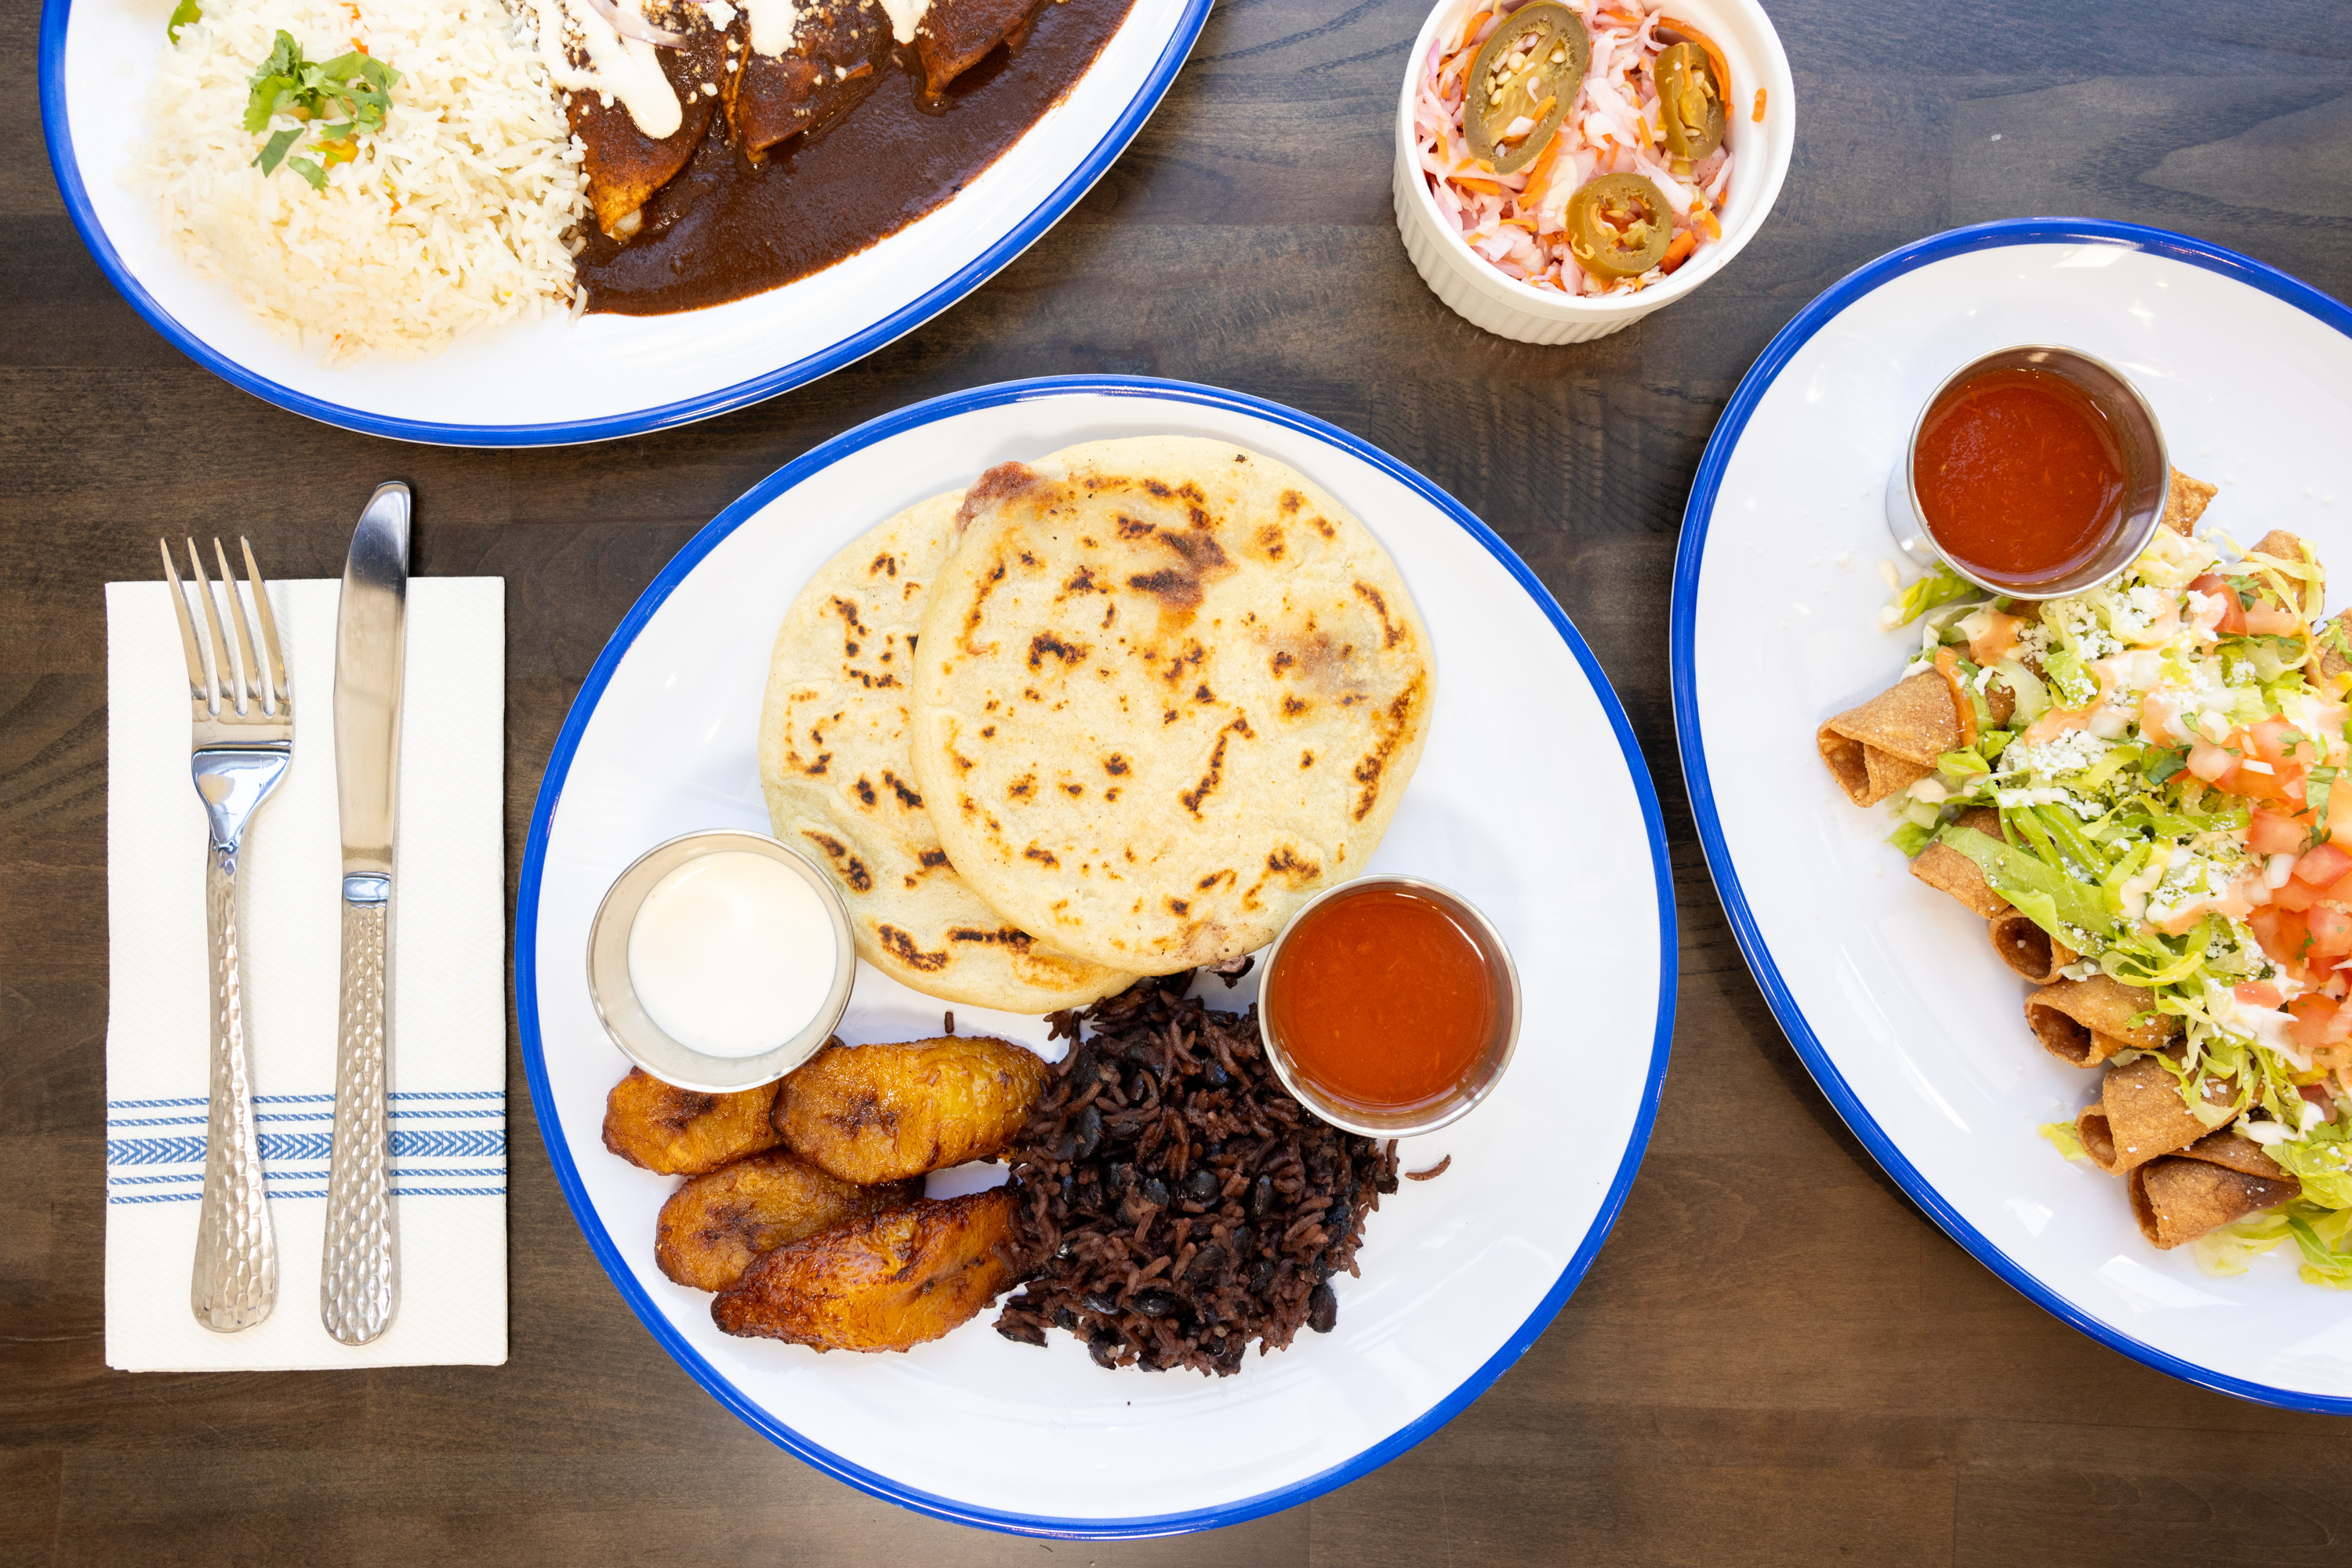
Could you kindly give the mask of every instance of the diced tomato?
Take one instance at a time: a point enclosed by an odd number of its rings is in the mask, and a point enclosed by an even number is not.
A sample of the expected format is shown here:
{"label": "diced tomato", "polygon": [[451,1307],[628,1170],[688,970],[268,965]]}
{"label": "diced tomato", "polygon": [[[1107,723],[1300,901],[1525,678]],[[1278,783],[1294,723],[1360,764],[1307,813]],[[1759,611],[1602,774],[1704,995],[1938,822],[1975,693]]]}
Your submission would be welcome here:
{"label": "diced tomato", "polygon": [[[2308,828],[2290,815],[2257,807],[2252,814],[2248,833],[2249,848],[2258,854],[2300,853],[2307,843]],[[2352,862],[2347,862],[2347,869],[2352,869]]]}
{"label": "diced tomato", "polygon": [[2266,954],[2293,973],[2299,973],[2309,940],[2309,931],[2303,914],[2283,910],[2274,904],[2254,910],[2248,918],[2248,924]]}
{"label": "diced tomato", "polygon": [[2217,574],[2208,574],[2194,580],[2189,586],[2193,591],[2220,598],[2225,604],[2223,613],[2216,624],[2216,630],[2225,635],[2243,635],[2247,629],[2246,616],[2235,591]]}
{"label": "diced tomato", "polygon": [[2191,774],[2207,784],[2218,784],[2237,769],[2238,759],[2223,747],[2201,740],[2191,746],[2186,765]]}
{"label": "diced tomato", "polygon": [[2315,888],[2297,879],[2293,879],[2273,891],[2271,901],[2283,909],[2294,911],[2309,910],[2323,896],[2323,889]]}
{"label": "diced tomato", "polygon": [[2286,1009],[2295,1020],[2288,1032],[2305,1052],[2316,1050],[2326,1044],[2340,1010],[2337,1003],[2318,995],[2305,995],[2295,999]]}
{"label": "diced tomato", "polygon": [[2239,1002],[2251,1005],[2272,1009],[2279,1008],[2284,998],[2276,986],[2267,982],[2250,982],[2238,984],[2233,989],[2233,994]]}
{"label": "diced tomato", "polygon": [[2352,908],[2352,875],[2348,875],[2330,887],[2322,896]]}
{"label": "diced tomato", "polygon": [[2311,952],[2318,957],[2341,958],[2352,954],[2352,913],[2330,904],[2311,905],[2305,915],[2306,927],[2311,935]]}
{"label": "diced tomato", "polygon": [[2352,871],[2352,852],[2328,842],[2310,850],[2298,858],[2294,873],[2296,878],[2317,888],[2325,888]]}
{"label": "diced tomato", "polygon": [[2252,754],[2282,770],[2288,765],[2304,766],[2318,760],[2319,749],[2290,721],[2283,717],[2273,717],[2258,721],[2247,733]]}
{"label": "diced tomato", "polygon": [[2298,1094],[2309,1102],[2316,1105],[2328,1114],[2326,1120],[2333,1120],[2335,1109],[2333,1099],[2324,1086],[2319,1084],[2298,1086]]}

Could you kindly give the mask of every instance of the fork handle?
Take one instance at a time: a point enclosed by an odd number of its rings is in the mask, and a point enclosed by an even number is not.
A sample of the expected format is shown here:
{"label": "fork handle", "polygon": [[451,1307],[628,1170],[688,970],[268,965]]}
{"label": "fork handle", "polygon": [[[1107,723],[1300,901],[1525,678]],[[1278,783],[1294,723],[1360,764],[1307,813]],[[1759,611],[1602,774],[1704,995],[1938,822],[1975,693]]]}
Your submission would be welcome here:
{"label": "fork handle", "polygon": [[211,982],[209,1103],[205,1165],[191,1299],[195,1318],[215,1331],[236,1331],[262,1322],[274,1306],[278,1272],[274,1233],[266,1198],[242,1017],[239,939],[236,912],[237,847],[215,844],[208,848],[205,891]]}
{"label": "fork handle", "polygon": [[391,879],[380,874],[346,877],[341,914],[341,972],[337,1086],[320,1289],[321,1317],[328,1332],[343,1344],[362,1345],[382,1335],[396,1310],[398,1292],[396,1238],[389,1182],[386,1073],[390,1033],[388,945]]}

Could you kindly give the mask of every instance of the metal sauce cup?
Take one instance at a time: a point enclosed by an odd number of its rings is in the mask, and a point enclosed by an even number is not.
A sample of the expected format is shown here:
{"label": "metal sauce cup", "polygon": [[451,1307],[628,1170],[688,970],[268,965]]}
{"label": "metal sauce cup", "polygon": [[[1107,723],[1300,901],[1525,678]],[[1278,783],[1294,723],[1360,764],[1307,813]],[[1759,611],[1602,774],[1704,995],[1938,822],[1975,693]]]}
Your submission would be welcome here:
{"label": "metal sauce cup", "polygon": [[[1377,1139],[1404,1138],[1435,1131],[1462,1118],[1492,1094],[1507,1069],[1515,1048],[1521,1016],[1521,994],[1516,966],[1502,935],[1478,910],[1457,893],[1428,880],[1402,876],[1366,876],[1324,890],[1297,910],[1265,952],[1259,1009],[1260,1036],[1268,1058],[1286,1090],[1322,1120],[1345,1131]],[[1496,1023],[1479,1061],[1454,1089],[1436,1100],[1393,1110],[1368,1108],[1336,1100],[1297,1069],[1281,1037],[1282,1005],[1277,977],[1283,947],[1305,920],[1328,900],[1375,888],[1391,888],[1416,894],[1443,908],[1472,940],[1484,962],[1495,1005]]]}
{"label": "metal sauce cup", "polygon": [[[2169,495],[2170,466],[2162,431],[2151,406],[2132,383],[2114,367],[2081,351],[2058,345],[2027,344],[2004,348],[1969,362],[1944,378],[1923,404],[1887,484],[1885,514],[1898,548],[1916,564],[1925,568],[1939,562],[1970,583],[1996,595],[2035,600],[2084,592],[2119,575],[2146,548],[2159,524]],[[2028,368],[2050,372],[2074,385],[2102,412],[2116,437],[2124,460],[2123,520],[2094,559],[2063,578],[2030,584],[1990,578],[1956,561],[1938,547],[1917,497],[1913,468],[1924,423],[1948,392],[1965,380],[1990,371]]]}
{"label": "metal sauce cup", "polygon": [[[609,1037],[635,1064],[670,1085],[699,1092],[724,1093],[756,1088],[779,1079],[808,1059],[830,1039],[850,999],[856,963],[854,934],[845,903],[830,878],[809,858],[767,835],[738,830],[711,830],[677,837],[648,850],[622,873],[607,892],[592,926],[586,956],[591,999]],[[791,1039],[765,1052],[743,1058],[711,1056],[684,1045],[662,1030],[645,1009],[634,987],[627,961],[631,931],[645,899],[667,874],[691,860],[723,851],[749,851],[788,865],[816,890],[829,915],[835,942],[835,970],[826,997],[809,1024]]]}

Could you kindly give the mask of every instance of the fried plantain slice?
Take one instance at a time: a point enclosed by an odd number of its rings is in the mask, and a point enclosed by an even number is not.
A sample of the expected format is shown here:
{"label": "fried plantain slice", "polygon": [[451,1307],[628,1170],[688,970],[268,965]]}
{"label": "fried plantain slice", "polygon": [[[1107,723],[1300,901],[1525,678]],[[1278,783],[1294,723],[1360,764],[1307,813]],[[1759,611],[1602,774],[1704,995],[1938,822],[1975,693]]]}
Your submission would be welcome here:
{"label": "fried plantain slice", "polygon": [[775,1107],[774,1122],[789,1147],[836,1177],[863,1184],[894,1180],[995,1155],[1011,1143],[1048,1074],[1047,1063],[1020,1046],[994,1037],[952,1036],[901,1044],[828,1047],[784,1079]]}
{"label": "fried plantain slice", "polygon": [[718,1327],[734,1336],[772,1338],[825,1350],[899,1351],[940,1337],[975,1315],[1015,1279],[1008,1257],[1013,1245],[1015,1200],[1008,1186],[945,1200],[922,1199],[906,1206],[844,1223],[754,1259],[737,1284],[715,1297],[711,1313]]}
{"label": "fried plantain slice", "polygon": [[752,1154],[683,1184],[664,1205],[656,1223],[656,1262],[667,1277],[682,1285],[715,1292],[732,1286],[757,1257],[847,1220],[904,1206],[922,1197],[921,1183],[914,1180],[866,1188],[832,1177],[782,1148]]}
{"label": "fried plantain slice", "polygon": [[609,1092],[603,1137],[608,1150],[625,1160],[658,1173],[692,1175],[710,1172],[750,1153],[776,1146],[782,1139],[772,1122],[772,1109],[779,1089],[776,1084],[729,1094],[712,1094],[679,1089],[635,1068]]}

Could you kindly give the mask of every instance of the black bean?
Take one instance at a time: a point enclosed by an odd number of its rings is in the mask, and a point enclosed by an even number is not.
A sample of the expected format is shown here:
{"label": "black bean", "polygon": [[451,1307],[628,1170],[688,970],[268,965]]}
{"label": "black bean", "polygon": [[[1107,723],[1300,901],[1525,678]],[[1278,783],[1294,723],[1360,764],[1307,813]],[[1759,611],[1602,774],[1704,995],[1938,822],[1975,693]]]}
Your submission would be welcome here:
{"label": "black bean", "polygon": [[1213,1058],[1203,1063],[1202,1073],[1202,1078],[1212,1088],[1222,1089],[1227,1087],[1231,1081],[1231,1078]]}
{"label": "black bean", "polygon": [[1119,1354],[1124,1347],[1124,1341],[1116,1334],[1101,1334],[1089,1342],[1089,1353],[1097,1363],[1108,1369],[1116,1367]]}
{"label": "black bean", "polygon": [[1188,1196],[1198,1202],[1205,1202],[1214,1196],[1221,1184],[1215,1173],[1204,1166],[1194,1170],[1184,1183],[1184,1190]]}
{"label": "black bean", "polygon": [[1097,1289],[1087,1292],[1080,1298],[1080,1304],[1090,1311],[1106,1315],[1113,1315],[1119,1310],[1115,1295],[1108,1289]]}
{"label": "black bean", "polygon": [[1131,1164],[1122,1162],[1110,1164],[1105,1173],[1108,1189],[1115,1193],[1123,1189],[1129,1184],[1132,1177],[1133,1168]]}
{"label": "black bean", "polygon": [[1244,1258],[1249,1256],[1256,1238],[1255,1232],[1246,1224],[1234,1226],[1230,1233],[1231,1245],[1236,1257]]}
{"label": "black bean", "polygon": [[1074,1142],[1074,1154],[1080,1159],[1090,1157],[1100,1143],[1102,1130],[1102,1120],[1099,1109],[1090,1103],[1079,1111],[1073,1124]]}
{"label": "black bean", "polygon": [[1192,1275],[1211,1275],[1225,1258],[1225,1249],[1213,1242],[1198,1249],[1187,1268],[1187,1273]]}
{"label": "black bean", "polygon": [[1277,1270],[1277,1262],[1270,1258],[1259,1261],[1252,1269],[1249,1278],[1249,1285],[1252,1292],[1261,1297],[1265,1296],[1270,1288]]}
{"label": "black bean", "polygon": [[1178,1315],[1184,1305],[1177,1296],[1164,1290],[1146,1289],[1132,1297],[1129,1304],[1137,1310],[1150,1317],[1161,1318]]}
{"label": "black bean", "polygon": [[1318,1286],[1328,1280],[1337,1270],[1331,1259],[1331,1256],[1328,1251],[1317,1254],[1314,1263],[1314,1276]]}
{"label": "black bean", "polygon": [[1328,1333],[1335,1328],[1338,1310],[1337,1296],[1327,1283],[1318,1285],[1311,1294],[1309,1300],[1308,1326],[1318,1333]]}
{"label": "black bean", "polygon": [[1271,1176],[1260,1175],[1253,1186],[1250,1198],[1250,1212],[1253,1217],[1263,1217],[1273,1209],[1276,1199],[1276,1194]]}
{"label": "black bean", "polygon": [[1067,1331],[1073,1331],[1077,1327],[1078,1321],[1076,1315],[1066,1307],[1057,1308],[1054,1315],[1054,1321],[1056,1326]]}
{"label": "black bean", "polygon": [[1213,1163],[1222,1159],[1223,1151],[1222,1141],[1212,1139],[1202,1150],[1202,1157]]}
{"label": "black bean", "polygon": [[1347,1196],[1341,1195],[1324,1212],[1321,1223],[1335,1246],[1345,1239],[1352,1217],[1352,1208]]}
{"label": "black bean", "polygon": [[1157,1208],[1164,1209],[1168,1204],[1170,1195],[1168,1186],[1157,1176],[1147,1178],[1142,1186],[1140,1194],[1144,1202]]}

